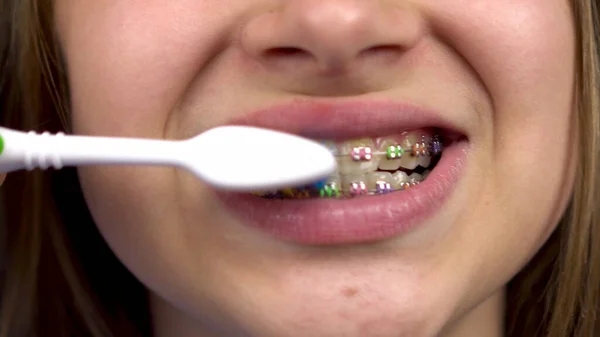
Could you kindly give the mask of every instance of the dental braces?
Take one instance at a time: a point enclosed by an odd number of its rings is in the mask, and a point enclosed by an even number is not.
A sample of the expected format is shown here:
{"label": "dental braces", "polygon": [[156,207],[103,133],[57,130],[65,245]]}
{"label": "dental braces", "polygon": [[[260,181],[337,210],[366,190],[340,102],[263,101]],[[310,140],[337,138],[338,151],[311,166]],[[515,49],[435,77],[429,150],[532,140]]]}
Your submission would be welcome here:
{"label": "dental braces", "polygon": [[[309,186],[293,188],[289,188],[277,191],[262,193],[256,193],[255,195],[265,198],[272,199],[285,199],[336,198],[349,198],[363,196],[373,196],[382,195],[398,191],[403,191],[420,184],[422,180],[411,178],[410,181],[401,182],[397,188],[393,188],[391,183],[386,181],[376,181],[374,189],[368,189],[365,181],[358,180],[348,183],[345,190],[336,182],[328,182],[325,180]],[[426,141],[424,136],[421,137],[422,140],[404,147],[399,144],[390,145],[385,148],[385,151],[375,151],[369,146],[356,146],[347,154],[340,154],[337,148],[329,145],[332,152],[337,158],[350,156],[353,161],[370,161],[376,156],[384,156],[389,160],[398,160],[403,158],[406,154],[416,157],[428,156],[433,157],[440,155],[443,150],[443,143],[438,135],[434,135],[430,141]]]}
{"label": "dental braces", "polygon": [[337,153],[337,150],[332,151],[336,157],[350,156],[353,161],[371,161],[374,156],[384,156],[389,160],[396,160],[401,159],[407,153],[414,157],[432,156],[431,157],[441,154],[443,147],[443,143],[436,134],[430,142],[425,141],[425,136],[422,136],[422,141],[404,147],[399,144],[396,144],[387,146],[385,151],[373,151],[372,147],[368,146],[359,146],[353,147],[349,154],[343,154]]}
{"label": "dental braces", "polygon": [[377,181],[375,184],[376,188],[368,190],[365,181],[358,181],[349,183],[349,190],[341,190],[337,183],[316,184],[312,186],[301,188],[290,188],[279,191],[263,193],[258,193],[255,195],[262,197],[272,199],[298,199],[321,198],[339,198],[348,197],[371,196],[382,195],[398,191],[406,190],[421,183],[421,180],[411,179],[411,181],[402,182],[399,188],[393,188],[389,182],[383,181]]}
{"label": "dental braces", "polygon": [[376,189],[368,190],[365,183],[363,181],[353,182],[349,184],[349,190],[345,193],[351,197],[363,196],[372,195],[380,195],[387,194],[392,192],[405,190],[417,185],[422,181],[412,179],[414,180],[406,182],[401,183],[399,188],[394,189],[389,182],[383,181],[378,181],[375,183]]}

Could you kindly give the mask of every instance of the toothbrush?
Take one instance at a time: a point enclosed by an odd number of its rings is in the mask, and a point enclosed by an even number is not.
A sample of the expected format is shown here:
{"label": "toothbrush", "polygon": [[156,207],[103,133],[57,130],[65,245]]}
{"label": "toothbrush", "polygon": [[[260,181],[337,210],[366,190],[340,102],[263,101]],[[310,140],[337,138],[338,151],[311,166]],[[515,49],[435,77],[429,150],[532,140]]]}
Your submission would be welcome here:
{"label": "toothbrush", "polygon": [[103,165],[133,165],[170,166],[188,170],[206,183],[218,189],[242,192],[257,192],[304,185],[319,181],[335,171],[336,163],[335,159],[329,150],[317,142],[291,134],[261,128],[244,126],[222,126],[207,131],[187,140],[161,140],[73,135],[25,132],[0,127],[0,174],[18,170],[47,169],[51,167],[58,169],[68,166]]}

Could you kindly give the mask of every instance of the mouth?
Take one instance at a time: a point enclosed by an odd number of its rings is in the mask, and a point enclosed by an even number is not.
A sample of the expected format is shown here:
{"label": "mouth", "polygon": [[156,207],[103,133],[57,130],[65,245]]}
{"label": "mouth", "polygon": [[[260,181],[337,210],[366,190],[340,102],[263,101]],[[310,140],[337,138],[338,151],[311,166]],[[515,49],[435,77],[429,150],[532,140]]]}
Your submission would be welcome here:
{"label": "mouth", "polygon": [[290,199],[329,198],[340,199],[379,195],[406,190],[419,184],[426,179],[438,162],[443,151],[444,145],[449,145],[459,140],[460,135],[446,130],[434,129],[422,129],[409,131],[386,137],[368,138],[339,142],[325,140],[320,142],[330,150],[337,160],[337,171],[321,181],[307,186],[291,187],[280,190],[254,193],[255,196],[271,199]]}
{"label": "mouth", "polygon": [[307,100],[248,114],[230,124],[258,126],[297,134],[321,141],[337,159],[337,171],[322,181],[305,186],[291,186],[286,189],[245,194],[214,191],[219,199],[244,224],[282,240],[305,245],[334,245],[368,243],[396,237],[417,227],[439,212],[457,184],[465,166],[469,140],[465,131],[439,114],[410,105],[386,102],[315,103]]}

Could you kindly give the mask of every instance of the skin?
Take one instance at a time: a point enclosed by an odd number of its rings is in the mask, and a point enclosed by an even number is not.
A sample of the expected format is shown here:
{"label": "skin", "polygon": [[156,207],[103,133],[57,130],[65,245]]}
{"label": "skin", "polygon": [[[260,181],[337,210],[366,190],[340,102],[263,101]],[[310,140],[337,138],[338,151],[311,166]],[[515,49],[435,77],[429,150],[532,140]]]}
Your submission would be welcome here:
{"label": "skin", "polygon": [[[333,101],[356,98],[406,101],[442,112],[466,130],[471,147],[461,181],[443,209],[412,233],[371,245],[336,247],[304,247],[283,242],[249,228],[224,208],[201,182],[186,172],[165,168],[86,168],[79,171],[84,193],[97,225],[114,252],[151,291],[156,336],[375,336],[502,336],[502,288],[548,238],[565,208],[573,180],[573,97],[574,29],[567,0],[446,0],[403,1],[313,0],[98,1],[55,0],[57,28],[68,66],[74,130],[83,134],[182,139],[252,111],[301,97]],[[301,49],[301,53],[265,56],[265,49],[290,46]]]}

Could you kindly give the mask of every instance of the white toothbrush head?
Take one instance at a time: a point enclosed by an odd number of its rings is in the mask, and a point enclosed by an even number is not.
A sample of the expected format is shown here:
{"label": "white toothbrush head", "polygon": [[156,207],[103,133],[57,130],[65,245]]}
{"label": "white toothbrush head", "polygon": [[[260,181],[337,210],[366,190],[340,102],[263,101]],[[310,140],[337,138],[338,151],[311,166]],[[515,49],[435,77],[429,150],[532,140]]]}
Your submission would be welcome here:
{"label": "white toothbrush head", "polygon": [[316,182],[333,173],[336,168],[336,160],[332,153],[326,148],[317,142],[306,138],[282,132],[247,126],[225,126],[212,129],[186,141],[189,153],[188,158],[184,162],[188,170],[196,174],[209,184],[219,189],[245,192],[264,191],[299,186]]}

